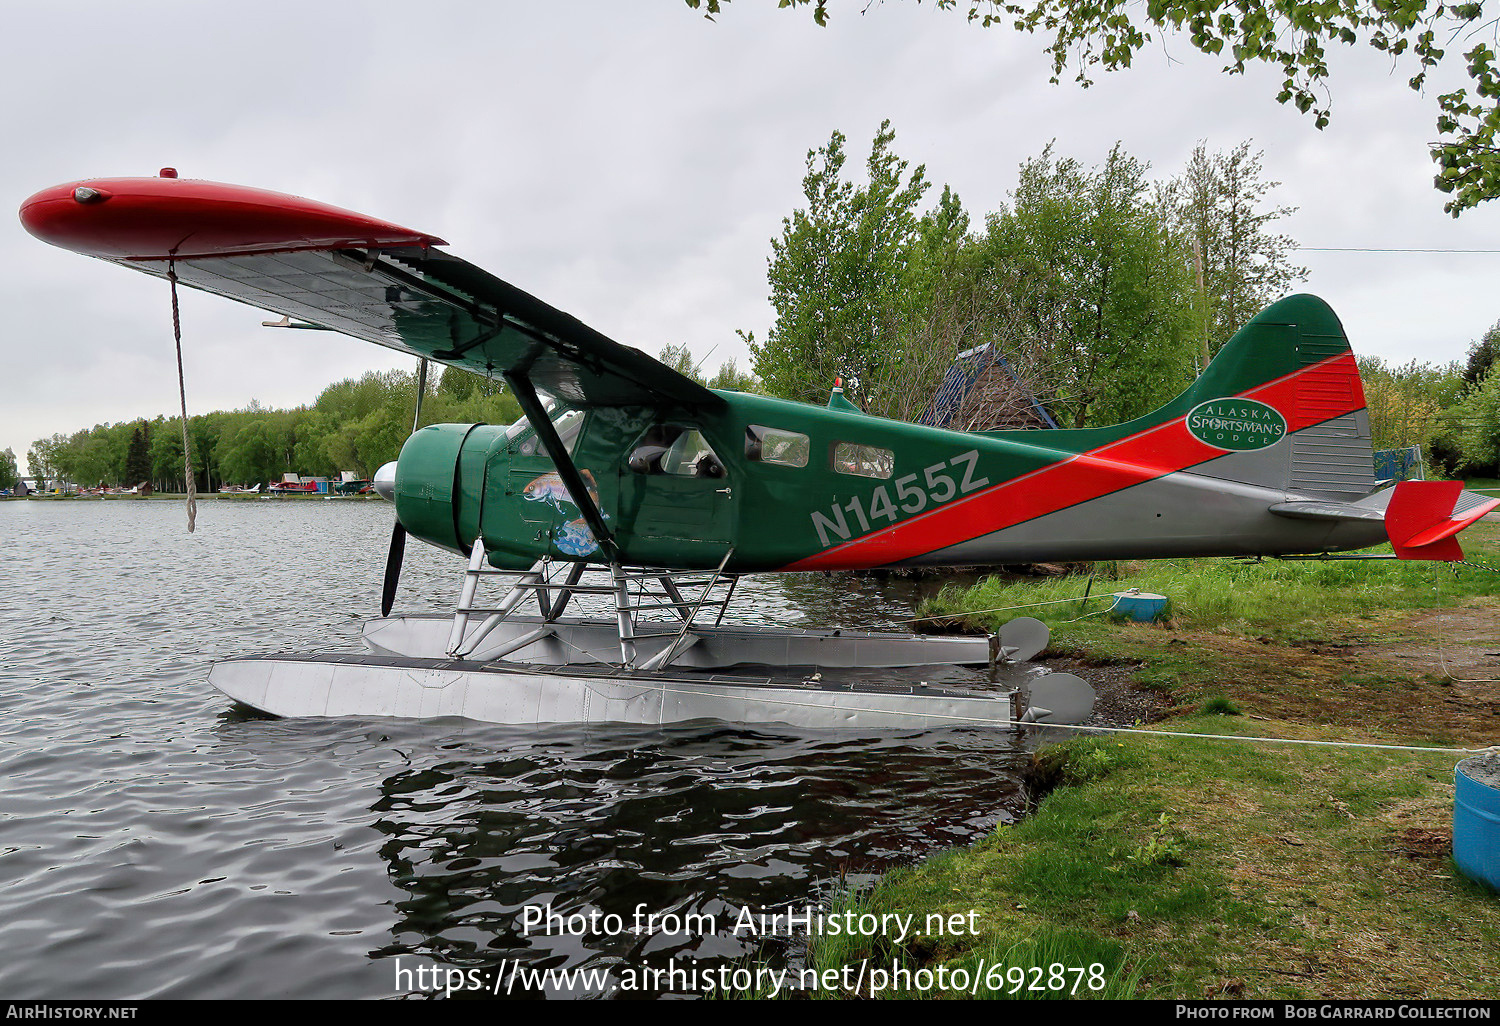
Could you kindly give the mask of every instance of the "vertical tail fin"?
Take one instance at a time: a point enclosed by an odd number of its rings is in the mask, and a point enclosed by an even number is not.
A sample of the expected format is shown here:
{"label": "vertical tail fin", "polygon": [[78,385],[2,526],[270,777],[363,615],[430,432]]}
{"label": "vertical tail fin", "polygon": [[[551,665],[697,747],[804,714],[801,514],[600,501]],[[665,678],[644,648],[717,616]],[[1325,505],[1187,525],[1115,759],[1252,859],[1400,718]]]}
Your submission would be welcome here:
{"label": "vertical tail fin", "polygon": [[[1214,461],[1227,464],[1211,475],[1247,481],[1310,496],[1347,499],[1368,494],[1374,487],[1371,438],[1363,390],[1353,354],[1338,318],[1324,301],[1310,295],[1293,295],[1274,304],[1257,315],[1229,340],[1194,384],[1162,412],[1186,417],[1188,430],[1196,438],[1228,454],[1262,449],[1255,458]],[[1254,416],[1268,417],[1285,436],[1269,446],[1255,436]],[[1261,409],[1262,405],[1281,417],[1281,423]]]}

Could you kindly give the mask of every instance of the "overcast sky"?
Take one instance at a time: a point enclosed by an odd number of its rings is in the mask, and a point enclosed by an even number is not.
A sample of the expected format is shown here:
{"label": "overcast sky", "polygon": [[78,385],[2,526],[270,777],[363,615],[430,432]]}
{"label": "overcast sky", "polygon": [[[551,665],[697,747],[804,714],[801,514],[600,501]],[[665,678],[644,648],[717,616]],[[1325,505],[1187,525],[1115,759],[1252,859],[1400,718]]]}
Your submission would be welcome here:
{"label": "overcast sky", "polygon": [[[771,317],[764,274],[770,239],[799,201],[805,154],[838,128],[850,137],[851,165],[858,165],[881,119],[893,119],[897,152],[955,188],[976,220],[1006,201],[1019,163],[1056,138],[1058,152],[1096,163],[1116,140],[1164,177],[1175,174],[1199,139],[1220,150],[1253,138],[1281,203],[1300,208],[1283,226],[1306,247],[1500,248],[1500,203],[1451,219],[1431,185],[1434,102],[1407,89],[1408,72],[1362,50],[1334,56],[1331,128],[1274,103],[1278,77],[1267,70],[1232,78],[1180,41],[1150,50],[1129,71],[1103,76],[1093,88],[1051,84],[1041,40],[967,25],[961,16],[894,0],[860,15],[864,0],[836,4],[829,29],[765,0],[738,0],[714,23],[675,0],[590,0],[391,3],[1,3],[0,80],[4,150],[0,187],[12,210],[39,188],[85,177],[153,174],[163,165],[197,177],[306,195],[445,237],[456,252],[631,345],[653,352],[683,342],[711,368],[729,356],[748,363],[735,328],[763,333]],[[168,294],[162,282],[37,243],[11,218],[0,234],[6,319],[0,338],[0,444],[23,456],[35,438],[177,409]],[[1456,360],[1500,315],[1500,255],[1302,253],[1310,290],[1333,303],[1356,350],[1398,360]],[[256,310],[193,293],[183,303],[188,411],[309,403],[327,383],[371,369],[414,365],[399,354],[335,335],[262,329]]]}

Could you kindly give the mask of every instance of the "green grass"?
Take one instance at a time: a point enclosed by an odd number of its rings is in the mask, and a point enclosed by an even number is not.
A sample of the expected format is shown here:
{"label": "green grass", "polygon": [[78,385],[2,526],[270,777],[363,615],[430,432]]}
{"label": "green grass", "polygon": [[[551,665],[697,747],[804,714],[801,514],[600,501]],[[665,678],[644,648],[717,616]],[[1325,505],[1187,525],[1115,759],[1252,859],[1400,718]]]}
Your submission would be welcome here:
{"label": "green grass", "polygon": [[[1189,561],[1157,561],[1125,564],[1115,578],[1096,577],[1088,603],[1055,601],[1082,597],[1088,584],[1087,576],[1067,576],[1040,580],[990,577],[969,588],[945,588],[919,611],[923,615],[945,615],[989,629],[1017,616],[1032,616],[1085,637],[1107,635],[1115,629],[1104,615],[1112,604],[1111,593],[1133,589],[1165,595],[1171,600],[1169,625],[1189,629],[1219,629],[1263,633],[1326,620],[1330,616],[1377,615],[1391,610],[1432,608],[1495,593],[1500,577],[1477,569],[1444,567],[1430,562],[1356,560],[1240,562],[1218,559]],[[1465,534],[1470,559],[1480,562],[1500,561],[1491,524]]]}
{"label": "green grass", "polygon": [[1216,715],[1235,716],[1242,715],[1242,710],[1233,702],[1222,696],[1211,696],[1203,701],[1200,707],[1200,712],[1207,715]]}
{"label": "green grass", "polygon": [[[1423,619],[1435,610],[1464,609],[1472,627],[1500,614],[1500,574],[1476,567],[1413,561],[1270,561],[1249,563],[1221,560],[1159,561],[1104,566],[1117,574],[1113,579],[1096,578],[1086,611],[1080,606],[1088,577],[1033,579],[987,578],[969,588],[948,587],[926,603],[925,615],[943,614],[939,627],[954,624],[989,630],[1018,615],[1034,615],[1052,627],[1051,651],[1097,663],[1130,665],[1134,686],[1158,692],[1177,712],[1215,711],[1343,726],[1370,739],[1494,740],[1497,726],[1493,706],[1472,690],[1457,689],[1440,671],[1433,624]],[[1102,614],[1111,606],[1110,593],[1132,587],[1170,597],[1170,617],[1156,624],[1120,623]],[[1500,567],[1500,525],[1484,523],[1462,535],[1468,560]],[[1494,646],[1500,650],[1500,623],[1496,623]]]}
{"label": "green grass", "polygon": [[[1060,786],[1043,800],[1034,815],[969,847],[953,849],[883,877],[874,889],[845,899],[848,907],[871,912],[978,914],[978,936],[917,935],[898,947],[890,937],[813,941],[806,962],[819,971],[859,963],[976,969],[980,965],[1024,968],[1099,964],[1102,990],[1080,989],[1077,997],[1141,997],[1500,996],[1491,954],[1500,942],[1500,901],[1457,875],[1446,855],[1414,857],[1402,848],[1403,829],[1440,827],[1450,805],[1453,757],[1138,737],[1076,740],[1048,750]],[[1266,727],[1215,716],[1173,723],[1191,732],[1261,733]],[[805,996],[850,996],[836,987]],[[914,989],[864,996],[911,997]],[[1067,994],[1023,992],[1015,996],[1055,997]],[[952,988],[927,994],[963,996]]]}

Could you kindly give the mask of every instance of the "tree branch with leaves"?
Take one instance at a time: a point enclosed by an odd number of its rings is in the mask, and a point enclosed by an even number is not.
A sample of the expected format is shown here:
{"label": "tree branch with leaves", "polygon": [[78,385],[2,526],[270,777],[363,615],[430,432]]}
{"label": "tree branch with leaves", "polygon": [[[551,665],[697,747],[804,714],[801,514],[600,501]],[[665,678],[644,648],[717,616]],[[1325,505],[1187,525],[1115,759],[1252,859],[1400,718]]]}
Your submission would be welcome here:
{"label": "tree branch with leaves", "polygon": [[[1044,51],[1052,58],[1052,82],[1071,69],[1077,82],[1087,87],[1098,70],[1115,71],[1131,66],[1140,50],[1166,36],[1186,39],[1203,54],[1226,59],[1222,71],[1236,75],[1257,64],[1276,68],[1283,77],[1275,99],[1313,117],[1316,128],[1325,128],[1332,114],[1328,59],[1330,47],[1363,45],[1388,55],[1411,71],[1407,84],[1419,93],[1427,89],[1429,74],[1454,51],[1460,51],[1467,82],[1437,96],[1436,139],[1429,148],[1438,169],[1434,185],[1450,197],[1443,209],[1454,215],[1500,195],[1500,71],[1496,67],[1496,20],[1485,20],[1483,2],[1446,3],[1433,0],[1173,0],[982,0],[931,0],[941,10],[965,10],[971,24],[1052,36]],[[828,0],[778,0],[781,8],[807,7],[819,26],[828,23]],[[712,18],[731,0],[685,0],[688,6]]]}

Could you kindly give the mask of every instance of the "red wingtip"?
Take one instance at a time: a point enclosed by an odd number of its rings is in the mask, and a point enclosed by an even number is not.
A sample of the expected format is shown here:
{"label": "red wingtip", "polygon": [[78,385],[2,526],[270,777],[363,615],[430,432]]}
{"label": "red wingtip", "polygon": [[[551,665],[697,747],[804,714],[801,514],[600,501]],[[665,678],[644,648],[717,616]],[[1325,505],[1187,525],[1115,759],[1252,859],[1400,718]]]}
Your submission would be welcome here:
{"label": "red wingtip", "polygon": [[41,240],[75,252],[112,260],[160,260],[172,257],[183,259],[301,250],[444,245],[442,239],[347,210],[295,196],[239,186],[169,176],[165,168],[159,177],[98,179],[62,184],[39,192],[22,203],[19,217],[27,231]]}

